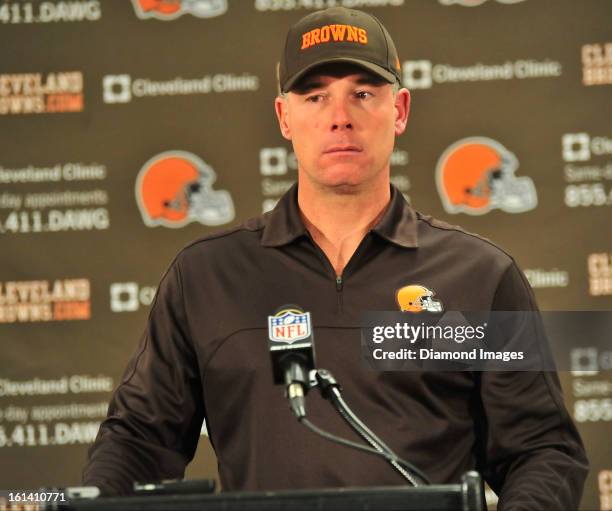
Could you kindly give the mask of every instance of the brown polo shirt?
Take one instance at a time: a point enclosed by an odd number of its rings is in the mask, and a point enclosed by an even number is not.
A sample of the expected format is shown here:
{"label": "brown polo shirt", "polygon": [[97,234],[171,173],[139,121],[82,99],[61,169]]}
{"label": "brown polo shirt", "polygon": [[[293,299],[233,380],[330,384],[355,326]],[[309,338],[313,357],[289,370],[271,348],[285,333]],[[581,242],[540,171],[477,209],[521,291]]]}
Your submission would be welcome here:
{"label": "brown polo shirt", "polygon": [[[395,291],[408,284],[420,284],[432,290],[447,310],[535,310],[533,293],[511,257],[490,242],[412,210],[394,187],[390,204],[379,223],[365,236],[339,279],[321,249],[315,244],[300,219],[295,185],[271,212],[249,220],[234,229],[205,237],[182,249],[163,277],[141,343],[114,395],[84,472],[84,483],[102,487],[106,492],[129,493],[132,482],[181,477],[195,452],[203,417],[218,458],[220,476],[224,490],[256,490],[405,484],[403,479],[381,458],[334,444],[313,434],[297,422],[288,407],[283,388],[272,384],[272,370],[267,345],[267,317],[283,304],[298,304],[312,315],[318,367],[330,369],[342,386],[348,404],[399,456],[417,465],[436,483],[458,482],[463,472],[476,468],[500,496],[500,509],[576,509],[587,472],[587,462],[581,440],[563,404],[558,378],[555,373],[379,372],[366,369],[360,362],[360,316],[362,311],[397,310]],[[316,424],[334,434],[361,441],[315,390],[307,396],[308,416]]]}

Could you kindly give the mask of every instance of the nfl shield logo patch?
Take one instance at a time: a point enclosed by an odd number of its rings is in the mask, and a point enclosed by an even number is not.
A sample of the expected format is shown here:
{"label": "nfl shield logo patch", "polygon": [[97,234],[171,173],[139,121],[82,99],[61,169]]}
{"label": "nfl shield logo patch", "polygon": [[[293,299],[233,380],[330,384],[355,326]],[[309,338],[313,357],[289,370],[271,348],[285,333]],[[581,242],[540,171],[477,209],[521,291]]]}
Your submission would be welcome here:
{"label": "nfl shield logo patch", "polygon": [[271,341],[291,344],[297,341],[307,338],[311,335],[311,324],[310,313],[292,309],[286,309],[278,312],[275,316],[268,316],[269,338]]}

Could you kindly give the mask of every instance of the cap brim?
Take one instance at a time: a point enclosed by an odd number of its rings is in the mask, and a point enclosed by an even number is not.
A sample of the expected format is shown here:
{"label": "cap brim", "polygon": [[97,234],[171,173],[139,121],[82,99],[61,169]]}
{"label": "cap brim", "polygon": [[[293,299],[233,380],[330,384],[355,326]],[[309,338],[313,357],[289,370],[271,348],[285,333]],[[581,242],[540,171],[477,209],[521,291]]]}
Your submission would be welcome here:
{"label": "cap brim", "polygon": [[311,64],[297,73],[286,81],[281,87],[283,92],[287,92],[291,90],[299,80],[319,66],[330,63],[350,63],[362,68],[380,77],[389,83],[394,83],[399,79],[392,73],[378,65],[367,61],[350,57],[335,57],[333,58],[321,59],[321,60]]}

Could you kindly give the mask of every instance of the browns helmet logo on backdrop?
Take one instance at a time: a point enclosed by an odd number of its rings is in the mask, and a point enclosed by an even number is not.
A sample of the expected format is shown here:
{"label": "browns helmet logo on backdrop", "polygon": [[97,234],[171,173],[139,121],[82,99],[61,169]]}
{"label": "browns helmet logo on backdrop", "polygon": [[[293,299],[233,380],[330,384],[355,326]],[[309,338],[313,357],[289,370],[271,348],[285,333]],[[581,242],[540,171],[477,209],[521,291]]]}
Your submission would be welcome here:
{"label": "browns helmet logo on backdrop", "polygon": [[186,151],[167,151],[153,157],[144,165],[137,176],[135,189],[137,202],[145,224],[150,227],[161,226],[175,228],[179,228],[195,221],[208,226],[218,226],[232,221],[235,216],[233,201],[229,192],[224,190],[213,190],[212,185],[216,179],[215,171],[199,157]]}
{"label": "browns helmet logo on backdrop", "polygon": [[532,179],[528,177],[516,177],[515,172],[518,167],[518,161],[516,156],[495,140],[484,137],[471,137],[457,141],[444,151],[437,164],[436,171],[436,183],[445,211],[452,214],[463,213],[474,215],[483,215],[494,209],[499,209],[508,213],[521,213],[534,209],[537,205],[537,193]]}
{"label": "browns helmet logo on backdrop", "polygon": [[184,14],[190,14],[197,17],[204,18],[208,18],[218,16],[224,14],[227,10],[227,0],[132,0],[136,14],[141,19],[173,20]]}

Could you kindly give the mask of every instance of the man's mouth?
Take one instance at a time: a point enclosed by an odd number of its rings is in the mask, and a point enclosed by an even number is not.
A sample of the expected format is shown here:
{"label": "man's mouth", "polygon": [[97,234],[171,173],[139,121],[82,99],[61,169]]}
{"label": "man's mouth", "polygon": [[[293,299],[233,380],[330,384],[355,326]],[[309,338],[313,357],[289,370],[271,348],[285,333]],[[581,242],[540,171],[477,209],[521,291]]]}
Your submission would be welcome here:
{"label": "man's mouth", "polygon": [[361,148],[357,146],[353,145],[336,145],[338,146],[333,146],[325,150],[323,154],[349,154],[354,153],[361,152]]}

